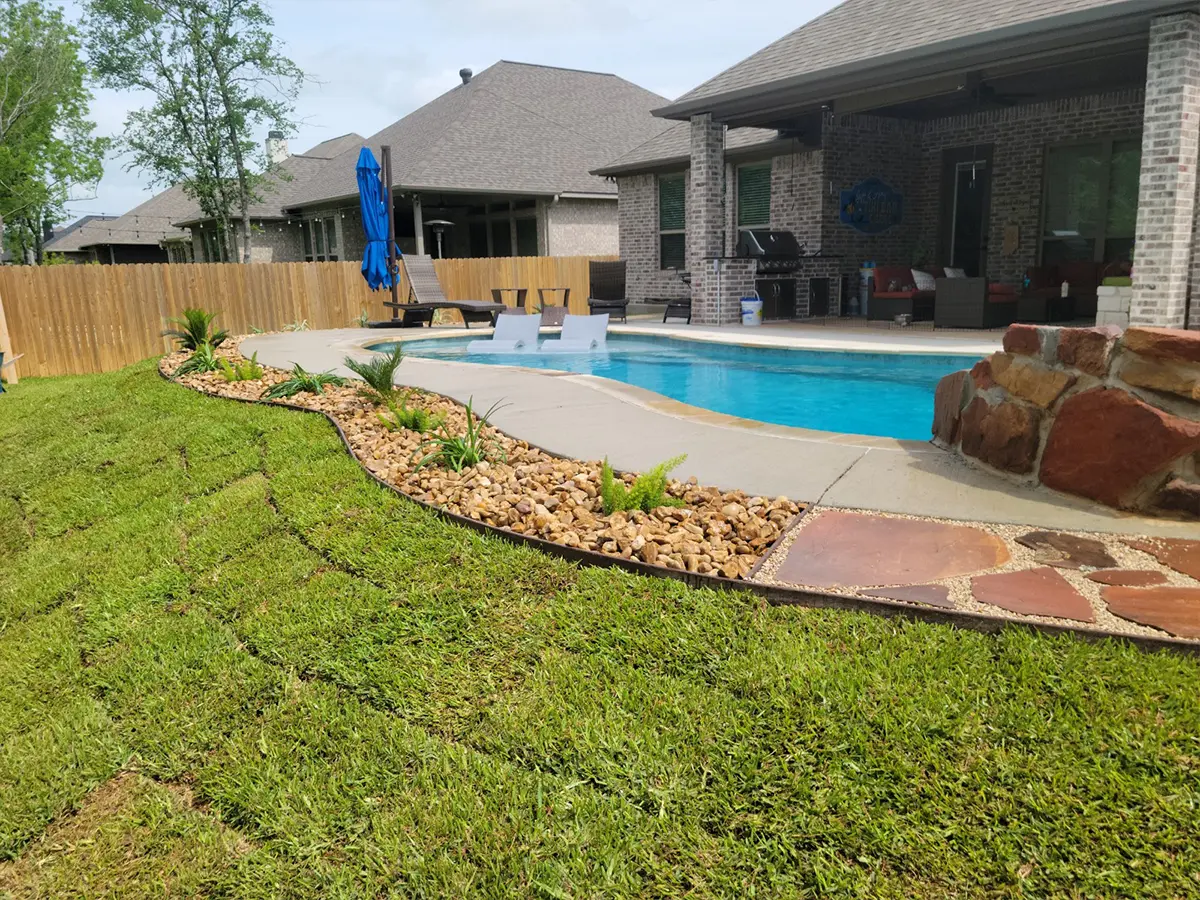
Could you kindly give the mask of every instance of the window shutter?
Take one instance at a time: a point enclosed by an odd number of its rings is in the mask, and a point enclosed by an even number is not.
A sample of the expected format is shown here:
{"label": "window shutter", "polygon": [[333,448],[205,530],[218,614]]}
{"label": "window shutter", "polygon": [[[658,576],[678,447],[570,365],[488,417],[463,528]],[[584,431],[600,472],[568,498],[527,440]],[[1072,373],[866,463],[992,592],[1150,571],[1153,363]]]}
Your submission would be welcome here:
{"label": "window shutter", "polygon": [[771,183],[771,163],[740,167],[738,171],[737,185],[738,189],[738,228],[764,227],[770,225]]}
{"label": "window shutter", "polygon": [[685,187],[684,175],[672,175],[659,177],[659,231],[685,230],[686,225]]}

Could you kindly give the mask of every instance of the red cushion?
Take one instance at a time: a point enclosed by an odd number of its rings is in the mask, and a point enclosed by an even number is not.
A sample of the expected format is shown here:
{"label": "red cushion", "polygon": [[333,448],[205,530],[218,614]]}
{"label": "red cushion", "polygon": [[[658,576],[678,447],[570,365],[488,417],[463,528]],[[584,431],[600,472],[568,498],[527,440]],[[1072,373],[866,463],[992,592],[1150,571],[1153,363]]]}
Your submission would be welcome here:
{"label": "red cushion", "polygon": [[993,283],[988,285],[988,292],[991,294],[1006,294],[1016,296],[1018,292],[1017,286],[1008,284],[998,283]]}
{"label": "red cushion", "polygon": [[897,291],[893,292],[883,291],[877,291],[873,292],[873,297],[884,299],[911,299],[919,295],[914,289],[913,291]]}
{"label": "red cushion", "polygon": [[913,278],[911,268],[898,266],[881,266],[875,268],[874,277],[874,288],[876,293],[888,291],[890,283],[895,282],[903,288],[907,286],[910,290],[913,283]]}

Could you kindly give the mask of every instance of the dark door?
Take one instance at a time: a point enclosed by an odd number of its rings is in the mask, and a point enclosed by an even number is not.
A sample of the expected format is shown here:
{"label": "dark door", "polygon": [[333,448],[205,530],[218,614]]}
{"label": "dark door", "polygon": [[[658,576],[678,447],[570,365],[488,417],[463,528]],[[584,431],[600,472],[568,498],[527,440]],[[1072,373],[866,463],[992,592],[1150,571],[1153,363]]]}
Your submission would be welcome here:
{"label": "dark door", "polygon": [[964,269],[968,277],[986,277],[989,237],[992,166],[991,147],[947,151],[943,158],[941,219],[939,261],[942,265]]}
{"label": "dark door", "polygon": [[829,314],[832,279],[828,278],[810,278],[809,283],[809,309],[808,316],[813,317],[823,317]]}

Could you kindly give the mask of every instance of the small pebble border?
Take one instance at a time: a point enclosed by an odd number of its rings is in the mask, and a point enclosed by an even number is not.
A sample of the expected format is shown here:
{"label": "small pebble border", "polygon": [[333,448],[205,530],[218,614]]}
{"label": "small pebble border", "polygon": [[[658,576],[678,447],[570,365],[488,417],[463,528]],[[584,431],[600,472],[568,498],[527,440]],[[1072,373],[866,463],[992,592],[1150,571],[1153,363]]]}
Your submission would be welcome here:
{"label": "small pebble border", "polygon": [[[411,431],[389,431],[378,419],[379,406],[362,395],[360,382],[348,381],[344,387],[329,386],[320,396],[305,391],[281,401],[262,400],[272,386],[288,379],[289,372],[264,366],[262,378],[228,383],[220,372],[186,374],[176,379],[180,384],[206,394],[315,410],[335,418],[354,456],[374,475],[413,499],[503,530],[543,539],[563,546],[592,551],[680,571],[745,580],[803,507],[785,497],[767,498],[671,480],[666,493],[684,505],[604,515],[600,496],[601,462],[559,458],[488,426],[484,432],[500,451],[492,459],[458,473],[429,465],[418,470],[424,436]],[[461,435],[466,427],[466,408],[450,399],[414,390],[408,403],[444,417],[449,434]],[[191,353],[184,351],[164,356],[159,371],[170,378]],[[242,338],[233,338],[216,351],[232,363],[245,362],[239,348]],[[627,473],[621,476],[629,486],[636,476]]]}

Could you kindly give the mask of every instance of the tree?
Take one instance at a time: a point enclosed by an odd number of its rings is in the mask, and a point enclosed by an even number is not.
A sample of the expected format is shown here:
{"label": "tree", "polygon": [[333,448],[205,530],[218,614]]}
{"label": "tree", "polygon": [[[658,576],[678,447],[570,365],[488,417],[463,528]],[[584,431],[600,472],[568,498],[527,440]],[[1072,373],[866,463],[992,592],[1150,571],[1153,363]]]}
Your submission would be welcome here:
{"label": "tree", "polygon": [[[60,10],[47,7],[42,0],[0,0],[0,246],[9,246],[21,252],[28,250],[41,263],[43,223],[62,220],[66,201],[72,186],[99,181],[108,141],[92,135],[94,124],[85,119],[91,95],[87,88],[88,70],[80,55],[79,35],[65,20]],[[5,235],[9,222],[14,233]]]}
{"label": "tree", "polygon": [[281,52],[271,31],[273,20],[257,0],[87,0],[88,32],[93,64],[103,84],[120,90],[147,90],[154,97],[152,105],[129,114],[123,144],[132,153],[134,166],[150,173],[156,184],[182,184],[207,217],[215,219],[221,242],[233,256],[231,220],[239,213],[244,263],[250,261],[251,246],[250,207],[271,171],[260,144],[252,136],[265,125],[287,132],[293,130],[294,101],[304,74]]}

